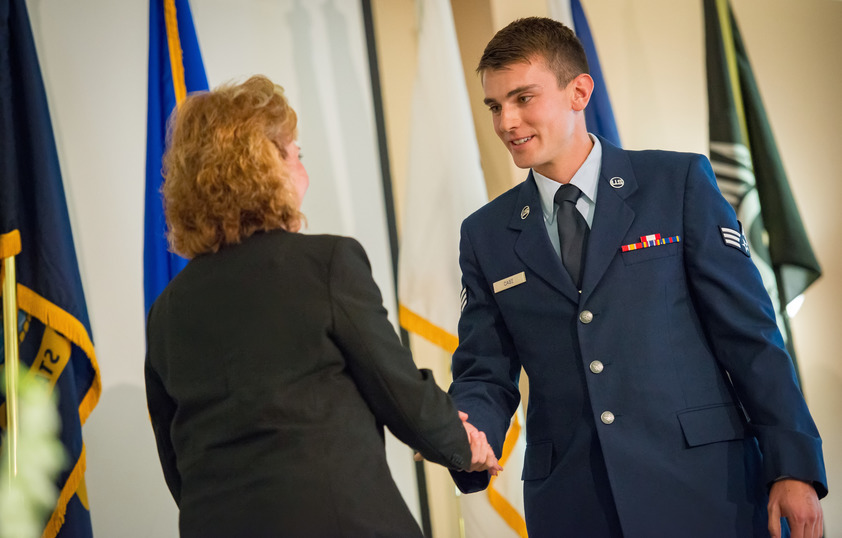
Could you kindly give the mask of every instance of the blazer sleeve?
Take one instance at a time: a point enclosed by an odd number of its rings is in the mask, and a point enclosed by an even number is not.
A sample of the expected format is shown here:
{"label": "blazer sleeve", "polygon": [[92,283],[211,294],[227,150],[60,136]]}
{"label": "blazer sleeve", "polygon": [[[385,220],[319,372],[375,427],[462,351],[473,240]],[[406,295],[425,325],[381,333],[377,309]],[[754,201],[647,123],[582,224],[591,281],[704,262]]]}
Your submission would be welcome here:
{"label": "blazer sleeve", "polygon": [[[511,419],[520,401],[518,383],[521,367],[512,338],[508,330],[475,254],[466,222],[462,226],[460,245],[460,263],[464,293],[463,309],[459,321],[459,345],[453,356],[452,363],[453,380],[449,392],[460,410],[469,414],[469,422],[485,433],[498,458],[502,456],[502,449]],[[488,472],[451,472],[456,484],[463,493],[470,493],[486,489],[491,478]]]}
{"label": "blazer sleeve", "polygon": [[330,292],[333,315],[332,337],[343,353],[351,376],[378,421],[386,425],[398,439],[417,450],[428,460],[453,469],[465,469],[471,466],[471,453],[467,435],[451,399],[436,383],[430,370],[416,368],[409,351],[401,343],[387,316],[378,287],[374,281],[366,254],[358,242],[349,238],[340,238],[335,244],[330,263]]}
{"label": "blazer sleeve", "polygon": [[812,482],[821,498],[828,492],[820,438],[797,382],[794,369],[776,322],[774,310],[757,268],[746,251],[726,244],[721,227],[740,231],[740,225],[732,208],[719,192],[709,161],[704,156],[696,156],[689,168],[684,203],[684,249],[688,282],[704,331],[717,359],[727,371],[749,420],[749,426],[759,443],[763,459],[763,472],[767,486],[782,476]]}
{"label": "blazer sleeve", "polygon": [[173,419],[177,406],[167,392],[159,373],[155,369],[152,364],[151,355],[153,347],[151,342],[149,329],[154,309],[154,304],[147,322],[147,349],[144,368],[147,402],[151,421],[156,441],[158,453],[166,483],[177,505],[180,505],[181,479],[177,466],[176,457],[170,433]]}

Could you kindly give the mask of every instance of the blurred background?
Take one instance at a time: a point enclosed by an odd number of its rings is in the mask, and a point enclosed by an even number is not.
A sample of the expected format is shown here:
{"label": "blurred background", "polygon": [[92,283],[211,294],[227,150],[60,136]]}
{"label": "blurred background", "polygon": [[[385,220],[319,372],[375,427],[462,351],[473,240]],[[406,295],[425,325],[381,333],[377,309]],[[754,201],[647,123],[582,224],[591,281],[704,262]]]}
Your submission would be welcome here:
{"label": "blurred background", "polygon": [[[149,6],[146,1],[110,2],[103,0],[26,0],[48,99],[75,244],[102,380],[102,397],[83,428],[87,452],[86,482],[94,535],[128,537],[177,536],[177,510],[163,481],[146,409],[143,380],[144,324],[142,257],[144,205]],[[261,72],[284,86],[300,118],[301,144],[312,187],[304,206],[310,225],[306,233],[336,233],[356,236],[367,249],[389,313],[398,321],[388,222],[382,175],[390,175],[398,232],[406,209],[412,102],[417,66],[420,9],[415,0],[370,0],[379,78],[372,87],[362,4],[351,0],[192,0],[190,4],[210,87]],[[842,1],[832,0],[731,0],[789,181],[824,276],[808,289],[792,327],[805,395],[823,438],[831,494],[823,502],[827,537],[842,536],[842,498],[834,491],[842,481],[842,365],[835,337],[842,297],[842,258],[835,237],[842,227],[842,152],[840,146],[842,66]],[[595,43],[623,147],[630,149],[656,148],[709,154],[703,1],[645,0],[581,0]],[[488,197],[493,198],[522,180],[526,173],[511,166],[509,155],[493,132],[474,67],[492,34],[519,16],[549,15],[546,0],[452,0],[450,4]],[[459,537],[461,507],[446,471],[425,466],[432,532],[435,537]],[[390,440],[390,460],[396,480],[417,517],[422,518],[414,467],[408,450]],[[412,337],[418,366],[432,368],[442,386],[448,386],[448,354],[419,338]],[[381,91],[388,161],[381,160],[374,96]]]}

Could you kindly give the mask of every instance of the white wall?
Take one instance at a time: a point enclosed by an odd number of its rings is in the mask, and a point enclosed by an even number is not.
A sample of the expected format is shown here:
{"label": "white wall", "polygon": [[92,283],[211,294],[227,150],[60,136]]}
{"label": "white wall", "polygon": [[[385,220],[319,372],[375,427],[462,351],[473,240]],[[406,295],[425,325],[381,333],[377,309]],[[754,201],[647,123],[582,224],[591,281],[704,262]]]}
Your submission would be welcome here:
{"label": "white wall", "polygon": [[[63,0],[27,0],[50,107],[82,278],[102,377],[103,393],[83,431],[88,453],[86,476],[95,535],[124,537],[177,536],[177,511],[162,478],[146,407],[142,370],[145,350],[142,269],[149,1]],[[395,301],[364,33],[358,0],[192,0],[191,5],[210,86],[262,72],[284,87],[299,116],[299,140],[312,183],[303,208],[310,224],[307,233],[338,233],[356,237],[365,245],[388,309],[392,310]],[[418,503],[411,451],[390,437],[387,450],[394,476],[417,518]]]}

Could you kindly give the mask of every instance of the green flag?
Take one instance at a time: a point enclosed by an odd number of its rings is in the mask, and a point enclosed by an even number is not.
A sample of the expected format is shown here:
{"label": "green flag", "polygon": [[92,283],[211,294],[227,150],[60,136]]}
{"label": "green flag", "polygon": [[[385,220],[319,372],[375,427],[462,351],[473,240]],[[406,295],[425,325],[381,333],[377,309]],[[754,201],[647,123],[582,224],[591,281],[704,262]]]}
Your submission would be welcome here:
{"label": "green flag", "polygon": [[741,36],[728,0],[703,0],[704,4],[709,108],[710,157],[720,190],[733,206],[743,226],[754,259],[777,312],[778,323],[794,362],[795,358],[786,307],[803,293],[822,273],[808,239],[786,177]]}

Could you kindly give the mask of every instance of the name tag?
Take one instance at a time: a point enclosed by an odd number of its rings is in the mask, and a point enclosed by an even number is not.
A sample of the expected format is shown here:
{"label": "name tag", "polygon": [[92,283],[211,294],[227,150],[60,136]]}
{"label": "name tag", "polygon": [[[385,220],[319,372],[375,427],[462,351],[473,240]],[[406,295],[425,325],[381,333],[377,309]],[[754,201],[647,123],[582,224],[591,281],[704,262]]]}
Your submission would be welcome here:
{"label": "name tag", "polygon": [[516,286],[525,282],[526,281],[525,272],[521,272],[511,276],[493,283],[493,287],[494,293],[498,293],[506,289]]}

